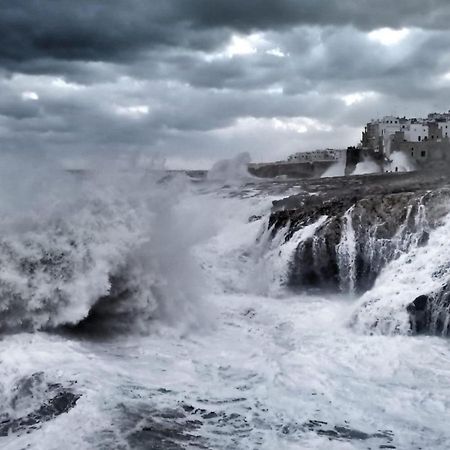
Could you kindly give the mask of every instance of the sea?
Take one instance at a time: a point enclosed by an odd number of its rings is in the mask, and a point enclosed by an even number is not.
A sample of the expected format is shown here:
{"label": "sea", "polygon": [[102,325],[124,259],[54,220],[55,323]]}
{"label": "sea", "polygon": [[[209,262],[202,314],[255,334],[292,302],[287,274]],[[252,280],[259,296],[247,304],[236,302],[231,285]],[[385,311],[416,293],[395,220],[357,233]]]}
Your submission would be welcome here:
{"label": "sea", "polygon": [[[30,166],[9,162],[0,167],[0,448],[7,450],[39,449],[168,450],[194,449],[267,450],[297,449],[356,450],[368,449],[437,450],[450,448],[450,342],[441,336],[413,336],[408,329],[404,310],[393,306],[394,295],[431,282],[425,269],[431,260],[441,267],[450,253],[449,228],[445,223],[431,233],[428,245],[387,265],[372,290],[361,298],[351,292],[326,293],[293,291],[288,284],[293,255],[299,242],[314,233],[314,224],[289,240],[268,227],[272,202],[300,191],[295,181],[258,180],[241,171],[217,170],[204,179],[155,169],[106,166],[84,171],[64,170],[55,165]],[[371,323],[389,310],[387,325],[374,331]],[[368,295],[382,299],[376,308],[361,308]]]}

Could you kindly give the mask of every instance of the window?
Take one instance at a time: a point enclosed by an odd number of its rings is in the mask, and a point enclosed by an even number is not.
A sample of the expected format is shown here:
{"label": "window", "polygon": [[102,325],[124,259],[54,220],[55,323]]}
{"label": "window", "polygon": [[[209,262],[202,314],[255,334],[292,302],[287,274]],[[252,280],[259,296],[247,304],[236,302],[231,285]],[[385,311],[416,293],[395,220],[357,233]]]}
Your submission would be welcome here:
{"label": "window", "polygon": [[424,151],[421,151],[421,157],[426,157],[426,151],[422,150]]}
{"label": "window", "polygon": [[418,136],[418,140],[420,143],[421,139],[421,136]]}

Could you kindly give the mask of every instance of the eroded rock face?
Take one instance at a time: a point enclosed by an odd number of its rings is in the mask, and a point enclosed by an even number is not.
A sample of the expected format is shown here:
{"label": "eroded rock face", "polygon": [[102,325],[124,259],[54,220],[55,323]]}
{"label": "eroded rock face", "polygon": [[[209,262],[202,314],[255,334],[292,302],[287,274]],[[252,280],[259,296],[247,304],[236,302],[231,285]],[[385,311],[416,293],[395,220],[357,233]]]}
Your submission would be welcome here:
{"label": "eroded rock face", "polygon": [[409,314],[411,322],[411,328],[414,333],[427,333],[448,336],[450,333],[450,287],[447,283],[439,291],[419,296],[406,307]]}
{"label": "eroded rock face", "polygon": [[[383,268],[401,255],[407,253],[413,248],[427,245],[430,232],[439,225],[450,210],[450,174],[414,173],[416,174],[368,176],[340,179],[318,180],[305,187],[305,192],[274,203],[269,225],[275,233],[284,232],[288,241],[300,230],[326,216],[326,220],[317,228],[313,236],[301,241],[298,245],[290,263],[289,286],[295,289],[311,289],[323,291],[363,293],[371,288]],[[409,308],[412,329],[417,332],[447,333],[448,325],[442,311],[450,305],[450,296],[444,290],[440,293],[423,293],[428,299],[425,303],[423,298],[412,299]]]}
{"label": "eroded rock face", "polygon": [[[445,203],[450,197],[450,189],[444,188],[435,191],[404,192],[376,195],[369,195],[359,198],[357,196],[342,198],[337,189],[333,197],[329,192],[315,196],[301,195],[297,209],[276,209],[272,214],[269,225],[273,228],[275,233],[282,229],[288,228],[287,239],[302,228],[315,222],[322,216],[327,216],[327,220],[318,228],[314,236],[300,243],[295,253],[291,266],[290,285],[296,288],[307,288],[362,292],[369,290],[383,267],[401,254],[408,251],[413,245],[426,245],[430,230],[434,228],[448,211]],[[279,208],[279,204],[274,207]]]}

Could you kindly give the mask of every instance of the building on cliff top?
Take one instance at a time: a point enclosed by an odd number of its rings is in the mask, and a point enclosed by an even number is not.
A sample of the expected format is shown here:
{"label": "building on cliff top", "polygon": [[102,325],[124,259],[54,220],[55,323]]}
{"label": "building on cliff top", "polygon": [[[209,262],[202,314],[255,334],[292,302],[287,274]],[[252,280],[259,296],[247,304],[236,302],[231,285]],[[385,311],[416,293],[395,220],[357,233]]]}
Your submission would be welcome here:
{"label": "building on cliff top", "polygon": [[446,113],[430,113],[426,119],[389,116],[379,119],[373,120],[366,125],[360,146],[363,157],[370,157],[379,163],[385,171],[398,170],[398,167],[393,167],[393,161],[396,155],[401,155],[404,160],[408,160],[418,169],[441,167],[443,163],[450,166],[450,111]]}

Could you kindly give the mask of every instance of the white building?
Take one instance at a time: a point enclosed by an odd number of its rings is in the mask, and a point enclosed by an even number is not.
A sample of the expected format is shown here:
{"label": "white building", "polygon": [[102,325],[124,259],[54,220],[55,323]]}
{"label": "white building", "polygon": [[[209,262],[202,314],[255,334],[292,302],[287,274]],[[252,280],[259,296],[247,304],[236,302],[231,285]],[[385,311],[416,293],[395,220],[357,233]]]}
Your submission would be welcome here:
{"label": "white building", "polygon": [[361,149],[381,164],[390,164],[394,152],[400,152],[406,157],[411,159],[421,167],[439,166],[439,162],[450,160],[450,111],[446,113],[431,113],[426,119],[386,116],[381,119],[373,120],[366,125],[361,142]]}
{"label": "white building", "polygon": [[310,162],[333,162],[345,161],[346,155],[346,150],[342,149],[325,149],[321,150],[317,150],[308,152],[300,152],[293,154],[288,157],[288,162],[296,163],[303,162],[301,163]]}
{"label": "white building", "polygon": [[442,132],[442,136],[443,138],[447,138],[449,137],[450,129],[450,119],[447,119],[447,120],[440,122],[438,122],[438,126],[439,128]]}
{"label": "white building", "polygon": [[429,131],[429,125],[423,122],[409,122],[402,131],[404,131],[404,136],[407,141],[412,142],[420,142],[428,139]]}

